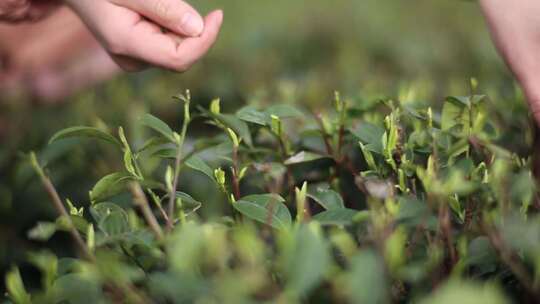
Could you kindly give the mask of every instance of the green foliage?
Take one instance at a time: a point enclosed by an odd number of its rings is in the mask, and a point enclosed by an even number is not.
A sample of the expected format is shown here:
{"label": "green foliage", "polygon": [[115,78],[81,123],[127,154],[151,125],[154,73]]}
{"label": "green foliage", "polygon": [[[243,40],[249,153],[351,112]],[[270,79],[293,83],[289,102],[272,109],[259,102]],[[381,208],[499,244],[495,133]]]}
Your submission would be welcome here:
{"label": "green foliage", "polygon": [[[153,115],[144,114],[139,123],[156,132],[136,151],[120,127],[117,138],[96,129],[77,127],[58,132],[50,142],[56,144],[69,137],[98,138],[118,145],[122,151],[111,149],[123,168],[98,180],[89,192],[87,205],[58,201],[57,192],[34,155],[32,163],[60,213],[56,222],[40,222],[27,233],[30,238],[44,242],[57,233],[68,231],[85,257],[61,260],[48,252],[32,253],[28,259],[42,274],[41,286],[28,292],[16,267],[5,277],[9,298],[15,303],[56,303],[113,302],[120,298],[129,303],[188,303],[319,302],[378,303],[417,301],[423,303],[507,303],[510,296],[525,300],[539,296],[540,253],[537,190],[530,168],[531,161],[500,145],[498,135],[503,126],[487,117],[495,114],[486,96],[448,97],[439,114],[431,108],[413,108],[391,100],[375,103],[373,109],[363,109],[336,93],[333,106],[327,112],[310,117],[309,112],[283,103],[260,110],[250,106],[226,115],[217,99],[210,103],[210,109],[190,110],[191,95],[187,92],[177,97],[183,104],[184,121],[178,133]],[[196,193],[187,193],[184,186],[191,178],[203,184],[203,191],[219,193],[214,200],[198,199]],[[191,125],[201,121],[216,128],[213,137],[198,139],[190,135]],[[221,211],[210,216],[202,211],[213,206]],[[168,153],[150,153],[155,150],[170,149]]]}

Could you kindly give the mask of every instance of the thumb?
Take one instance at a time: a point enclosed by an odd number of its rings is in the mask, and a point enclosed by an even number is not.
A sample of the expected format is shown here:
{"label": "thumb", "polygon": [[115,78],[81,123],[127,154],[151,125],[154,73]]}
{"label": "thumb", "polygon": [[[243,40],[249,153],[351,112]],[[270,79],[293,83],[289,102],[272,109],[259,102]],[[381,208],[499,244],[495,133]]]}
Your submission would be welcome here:
{"label": "thumb", "polygon": [[193,37],[199,36],[204,31],[204,21],[200,14],[191,6],[185,2],[180,0],[114,0],[111,2],[116,2],[117,4],[130,9],[148,18],[154,22],[177,34]]}

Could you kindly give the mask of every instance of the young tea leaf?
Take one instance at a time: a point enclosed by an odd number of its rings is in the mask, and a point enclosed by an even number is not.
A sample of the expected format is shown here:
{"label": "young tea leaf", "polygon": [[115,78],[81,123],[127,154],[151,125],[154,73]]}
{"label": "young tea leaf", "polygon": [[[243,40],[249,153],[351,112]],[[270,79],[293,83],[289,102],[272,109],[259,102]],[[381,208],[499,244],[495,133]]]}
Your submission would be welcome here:
{"label": "young tea leaf", "polygon": [[62,130],[58,132],[49,140],[49,145],[59,140],[69,138],[77,137],[81,137],[97,139],[113,144],[120,148],[123,146],[115,137],[108,133],[99,129],[94,127],[80,126],[75,126],[77,127],[72,127]]}
{"label": "young tea leaf", "polygon": [[284,163],[286,165],[292,165],[296,164],[309,162],[318,160],[326,158],[330,158],[329,157],[324,155],[314,153],[312,152],[302,151],[287,159]]}
{"label": "young tea leaf", "polygon": [[47,241],[56,231],[56,225],[55,223],[47,222],[38,222],[36,226],[30,230],[29,230],[27,234],[29,239],[43,241]]}
{"label": "young tea leaf", "polygon": [[90,196],[92,202],[99,202],[118,194],[125,190],[125,187],[128,182],[136,179],[132,175],[122,172],[117,172],[108,175],[99,180],[91,191]]}
{"label": "young tea leaf", "polygon": [[164,122],[158,118],[150,114],[145,114],[141,119],[141,123],[159,133],[166,138],[171,142],[175,143],[176,141],[173,130]]}
{"label": "young tea leaf", "polygon": [[31,304],[32,302],[30,294],[27,293],[18,268],[14,267],[6,276],[5,280],[6,284],[6,288],[8,292],[9,297],[16,303],[21,304]]}

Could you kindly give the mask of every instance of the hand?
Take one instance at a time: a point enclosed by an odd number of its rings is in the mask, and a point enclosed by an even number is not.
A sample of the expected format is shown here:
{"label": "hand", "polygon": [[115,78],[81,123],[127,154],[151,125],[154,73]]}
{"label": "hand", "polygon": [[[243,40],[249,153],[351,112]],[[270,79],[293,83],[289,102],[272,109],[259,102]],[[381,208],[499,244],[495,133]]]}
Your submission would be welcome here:
{"label": "hand", "polygon": [[481,0],[481,5],[489,26],[491,30],[494,41],[500,52],[522,86],[532,112],[538,125],[540,125],[540,0]]}
{"label": "hand", "polygon": [[37,21],[50,14],[53,10],[59,6],[59,2],[55,0],[2,0],[0,3],[0,21],[13,23],[24,22],[32,22]]}
{"label": "hand", "polygon": [[148,64],[182,72],[186,70],[206,53],[216,40],[222,23],[223,15],[221,11],[214,11],[203,19],[196,10],[181,0],[64,0],[82,19],[119,66],[128,71],[140,70]]}
{"label": "hand", "polygon": [[[64,7],[56,11],[48,18],[38,23],[0,24],[0,57],[2,61],[0,65],[0,94],[9,96],[30,95],[35,101],[44,102],[54,102],[59,101],[82,89],[112,77],[121,71],[95,39],[78,17],[69,9]],[[0,98],[0,105],[4,99]]]}

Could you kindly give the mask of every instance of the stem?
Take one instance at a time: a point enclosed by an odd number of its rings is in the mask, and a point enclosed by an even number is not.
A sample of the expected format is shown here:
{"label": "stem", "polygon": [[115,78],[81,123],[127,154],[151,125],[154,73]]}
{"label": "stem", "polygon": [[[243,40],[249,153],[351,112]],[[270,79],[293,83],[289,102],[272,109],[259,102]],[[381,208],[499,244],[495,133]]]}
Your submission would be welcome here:
{"label": "stem", "polygon": [[138,183],[132,182],[129,186],[133,196],[135,204],[140,208],[142,213],[150,228],[155,235],[157,239],[161,241],[163,238],[163,232],[159,224],[152,211],[141,187]]}
{"label": "stem", "polygon": [[169,220],[169,218],[167,214],[163,208],[160,201],[159,202],[159,198],[150,188],[146,188],[146,190],[151,196],[154,203],[158,208],[158,209],[162,216],[165,220],[167,223]]}
{"label": "stem", "polygon": [[[286,144],[283,138],[278,134],[274,134],[276,137],[278,141],[280,147],[282,159],[283,164],[289,157]],[[295,184],[294,177],[291,169],[290,166],[286,166],[286,172],[290,195],[294,195],[294,190]]]}
{"label": "stem", "polygon": [[235,199],[240,199],[241,195],[239,178],[238,177],[238,147],[234,146],[233,149],[233,156],[232,154],[233,160],[232,176],[233,182],[233,188]]}
{"label": "stem", "polygon": [[341,124],[339,130],[338,140],[337,147],[337,156],[336,154],[337,159],[341,161],[342,157],[343,158],[341,154],[344,138],[345,131],[344,126],[345,125]]}
{"label": "stem", "polygon": [[319,126],[323,136],[323,140],[325,145],[326,150],[329,155],[333,155],[334,153],[332,147],[330,143],[330,137],[328,133],[326,131],[324,127],[324,124],[322,120],[321,115],[320,113],[317,113],[313,114]]}
{"label": "stem", "polygon": [[179,141],[177,147],[177,152],[175,160],[174,176],[172,188],[170,189],[169,198],[167,227],[167,231],[170,232],[174,226],[175,199],[176,195],[176,190],[178,185],[178,181],[181,167],[183,148],[188,126],[190,122],[189,115],[189,105],[188,101],[185,101],[184,114],[184,119],[180,136]]}
{"label": "stem", "polygon": [[439,210],[439,214],[440,232],[442,235],[443,239],[446,243],[450,255],[450,259],[453,267],[458,261],[457,253],[455,248],[453,244],[452,227],[449,209],[447,204],[442,203]]}
{"label": "stem", "polygon": [[44,187],[50,197],[54,207],[59,215],[60,216],[66,218],[69,226],[69,231],[75,243],[89,261],[95,261],[95,257],[87,246],[82,237],[78,231],[75,227],[72,221],[70,216],[62,202],[60,197],[57,191],[49,177],[44,173],[38,162],[35,154],[31,152],[30,158],[32,165],[39,176]]}
{"label": "stem", "polygon": [[[65,217],[70,228],[70,233],[79,249],[84,253],[86,259],[92,263],[96,263],[96,258],[87,246],[82,237],[74,226],[70,216],[63,204],[57,191],[49,177],[44,173],[42,168],[40,167],[35,154],[31,152],[30,158],[31,164],[39,176],[45,189],[48,193],[53,203],[54,207],[61,217]],[[136,303],[154,303],[140,292],[130,283],[121,285],[113,283],[114,286],[119,288],[124,296],[124,298],[131,298]],[[139,185],[139,190],[142,192]]]}

